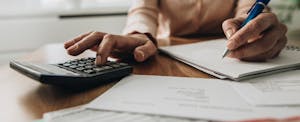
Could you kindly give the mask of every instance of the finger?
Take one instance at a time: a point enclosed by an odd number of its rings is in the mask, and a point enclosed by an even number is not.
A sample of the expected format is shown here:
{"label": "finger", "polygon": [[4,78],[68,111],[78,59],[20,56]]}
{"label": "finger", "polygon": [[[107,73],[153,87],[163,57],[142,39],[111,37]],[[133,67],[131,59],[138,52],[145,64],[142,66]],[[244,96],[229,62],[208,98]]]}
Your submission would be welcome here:
{"label": "finger", "polygon": [[263,32],[268,29],[274,25],[278,24],[278,21],[276,17],[277,16],[272,13],[263,13],[261,14],[252,20],[239,30],[231,37],[228,44],[227,45],[228,49],[233,50],[238,48],[243,45],[247,44],[249,39],[257,37]]}
{"label": "finger", "polygon": [[287,42],[287,37],[284,37],[278,41],[277,40],[277,44],[272,49],[265,53],[263,53],[259,55],[252,57],[244,58],[240,60],[249,61],[266,61],[268,59],[272,59],[278,56],[283,48],[284,48]]}
{"label": "finger", "polygon": [[286,31],[282,29],[278,26],[269,31],[265,32],[264,36],[256,41],[252,43],[250,43],[239,48],[231,51],[228,56],[231,57],[240,59],[248,57],[253,57],[257,55],[261,54],[268,51],[272,49],[280,38],[283,37],[284,31]]}
{"label": "finger", "polygon": [[112,34],[108,34],[104,36],[102,41],[97,51],[96,58],[96,62],[95,60],[96,65],[100,65],[104,64],[107,60],[108,57],[116,43],[116,41],[115,36],[111,35]]}
{"label": "finger", "polygon": [[138,47],[134,50],[134,56],[136,61],[141,62],[145,61],[147,59],[151,56],[152,56],[156,53],[157,49],[157,48],[153,42],[151,41],[147,41],[146,44],[143,45]]}
{"label": "finger", "polygon": [[223,30],[224,33],[227,38],[227,39],[231,39],[230,38],[239,28],[242,23],[245,19],[245,17],[238,17],[240,18],[235,18],[227,19],[227,20],[223,22],[222,26]]}
{"label": "finger", "polygon": [[113,50],[118,50],[124,52],[122,51],[132,52],[134,48],[138,47],[136,46],[140,46],[146,43],[144,41],[136,40],[134,38],[123,36],[107,34],[107,35],[104,36],[102,41],[100,45],[99,46],[97,53],[96,64],[99,65],[104,64],[107,60],[108,56],[112,53]]}
{"label": "finger", "polygon": [[93,32],[87,32],[89,33],[82,34],[76,37],[75,38],[64,43],[64,48],[66,49],[73,45],[84,38],[85,37],[92,33]]}
{"label": "finger", "polygon": [[284,49],[287,43],[287,38],[285,35],[283,38],[279,40],[277,44],[276,43],[275,48],[274,48],[270,51],[274,53],[271,53],[271,55],[269,55],[269,59],[272,59],[277,57],[280,53],[282,49]]}
{"label": "finger", "polygon": [[68,53],[71,55],[77,55],[81,53],[87,49],[89,49],[95,45],[101,42],[102,39],[105,34],[106,33],[98,32],[94,32],[85,37],[81,40],[76,43],[67,49]]}

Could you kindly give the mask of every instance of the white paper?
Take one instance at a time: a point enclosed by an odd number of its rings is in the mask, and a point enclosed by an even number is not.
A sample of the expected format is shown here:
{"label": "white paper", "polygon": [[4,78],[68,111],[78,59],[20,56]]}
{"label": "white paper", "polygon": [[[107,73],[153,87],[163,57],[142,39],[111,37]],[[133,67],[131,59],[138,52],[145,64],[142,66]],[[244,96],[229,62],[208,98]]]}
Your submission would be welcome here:
{"label": "white paper", "polygon": [[295,107],[291,108],[287,107],[278,107],[274,108],[268,107],[254,107],[247,103],[231,86],[235,82],[230,82],[214,79],[188,78],[178,77],[154,76],[132,75],[122,80],[109,90],[86,106],[89,108],[103,110],[123,111],[141,113],[189,118],[198,119],[229,121],[233,121],[257,118],[271,117],[278,118],[282,118],[290,116],[299,115],[300,111],[300,107]]}
{"label": "white paper", "polygon": [[[227,77],[235,80],[239,80],[239,78],[245,77],[251,74],[256,74],[259,72],[267,71],[286,68],[285,70],[297,68],[300,64],[300,53],[297,51],[283,50],[280,55],[276,58],[265,62],[246,62],[235,59],[225,57],[223,60],[222,58],[226,45],[226,39],[220,39],[218,40],[212,40],[208,41],[189,44],[172,46],[162,47],[159,48],[161,51],[181,59],[181,61],[189,62],[200,67],[203,69],[211,70],[212,71],[211,75],[215,75],[217,73],[218,75],[222,74]],[[201,68],[197,68],[200,69],[201,71]]]}
{"label": "white paper", "polygon": [[70,108],[57,111],[51,112],[44,114],[44,116],[43,120],[46,122],[208,122],[204,120],[195,120],[182,118],[170,117],[160,116],[154,115],[138,114],[125,112],[107,111],[103,111],[99,110],[89,109],[82,107],[73,107],[75,108]]}
{"label": "white paper", "polygon": [[254,105],[299,105],[300,107],[300,70],[296,70],[294,71],[290,71],[278,74],[252,79],[238,84],[233,84],[234,87],[240,94],[242,96],[250,103]]}

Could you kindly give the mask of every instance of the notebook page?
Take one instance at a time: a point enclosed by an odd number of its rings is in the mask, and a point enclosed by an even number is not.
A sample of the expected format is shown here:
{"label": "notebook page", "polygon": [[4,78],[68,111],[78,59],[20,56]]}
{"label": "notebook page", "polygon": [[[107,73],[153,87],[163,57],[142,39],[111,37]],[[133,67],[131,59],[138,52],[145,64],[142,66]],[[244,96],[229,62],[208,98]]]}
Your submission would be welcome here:
{"label": "notebook page", "polygon": [[283,50],[280,55],[280,56],[274,59],[270,60],[266,62],[248,62],[240,61],[236,59],[224,57],[226,58],[222,59],[222,58],[226,45],[226,39],[219,39],[217,40],[213,40],[204,42],[200,42],[191,44],[173,46],[165,47],[160,47],[160,50],[164,51],[172,55],[183,59],[192,63],[219,73],[233,78],[237,78],[260,72],[267,70],[271,70],[275,68],[283,68],[291,66],[296,66],[300,64],[300,52],[296,51],[291,51]]}

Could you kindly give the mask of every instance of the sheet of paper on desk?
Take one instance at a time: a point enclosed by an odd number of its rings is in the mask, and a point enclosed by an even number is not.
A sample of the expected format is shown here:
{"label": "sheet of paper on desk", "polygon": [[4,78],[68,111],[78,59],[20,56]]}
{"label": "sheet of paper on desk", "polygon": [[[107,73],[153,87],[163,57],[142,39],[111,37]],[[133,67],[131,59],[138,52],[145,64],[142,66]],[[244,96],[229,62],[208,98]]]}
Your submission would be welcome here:
{"label": "sheet of paper on desk", "polygon": [[153,115],[139,114],[125,112],[105,111],[91,109],[87,109],[83,107],[73,107],[75,108],[70,108],[57,111],[51,112],[44,114],[43,122],[207,122],[209,121],[201,120],[196,120],[181,118],[169,117]]}
{"label": "sheet of paper on desk", "polygon": [[292,108],[286,107],[275,108],[267,107],[256,107],[249,105],[230,85],[235,82],[226,82],[221,80],[211,79],[190,78],[176,77],[153,76],[133,75],[132,76],[126,77],[105,93],[86,106],[89,108],[103,110],[123,111],[171,116],[192,118],[197,119],[217,120],[226,121],[232,121],[257,118],[270,117],[281,118],[296,115],[300,113],[300,108],[296,107]]}
{"label": "sheet of paper on desk", "polygon": [[278,74],[248,80],[242,83],[236,84],[232,85],[240,94],[242,96],[250,103],[254,105],[299,105],[300,107],[300,70],[296,70],[294,71],[290,71]]}

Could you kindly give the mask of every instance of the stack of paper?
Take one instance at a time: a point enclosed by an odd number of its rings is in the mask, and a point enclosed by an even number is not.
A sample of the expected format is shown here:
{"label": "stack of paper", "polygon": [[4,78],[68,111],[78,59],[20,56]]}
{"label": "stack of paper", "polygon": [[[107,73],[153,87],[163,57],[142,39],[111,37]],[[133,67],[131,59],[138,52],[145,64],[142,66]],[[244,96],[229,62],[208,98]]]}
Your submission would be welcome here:
{"label": "stack of paper", "polygon": [[290,71],[278,74],[252,79],[241,83],[237,83],[233,84],[233,86],[238,93],[249,103],[253,105],[260,106],[284,106],[289,105],[296,106],[300,106],[300,70],[296,70],[294,71]]}
{"label": "stack of paper", "polygon": [[161,47],[159,48],[161,52],[165,53],[181,61],[198,69],[222,79],[228,78],[234,80],[243,80],[274,73],[279,72],[300,68],[300,52],[291,50],[284,49],[281,53],[279,57],[265,62],[245,62],[230,58],[226,58],[222,59],[223,54],[226,46],[226,39],[220,39],[218,40],[214,40],[189,44],[173,46]]}
{"label": "stack of paper", "polygon": [[[91,122],[95,121],[108,122],[112,121],[119,122],[133,121],[142,122],[158,122],[162,121],[171,122],[181,121],[189,122],[209,120],[226,121],[234,121],[255,119],[264,118],[283,118],[300,115],[300,104],[299,100],[300,88],[299,86],[300,82],[299,70],[284,73],[280,75],[275,75],[262,78],[259,83],[254,79],[247,82],[231,82],[215,79],[190,78],[178,77],[156,76],[132,75],[123,79],[113,87],[102,95],[90,103],[82,107],[55,112],[48,113],[44,115],[44,119],[48,122],[61,122],[68,121],[83,122],[87,121]],[[275,79],[281,83],[275,83],[277,87],[269,87],[270,81],[275,81]],[[256,92],[261,90],[262,93]],[[286,81],[285,83],[280,81]]]}
{"label": "stack of paper", "polygon": [[86,107],[82,106],[81,107],[77,107],[65,109],[44,114],[44,119],[40,122],[207,122],[209,121],[202,120],[188,119],[184,118],[170,117],[154,115],[139,114],[126,112],[107,111],[84,108]]}
{"label": "stack of paper", "polygon": [[225,82],[221,80],[211,79],[188,78],[153,76],[132,75],[132,76],[125,78],[108,91],[99,97],[87,106],[89,108],[104,110],[122,111],[169,116],[197,119],[200,119],[226,121],[233,121],[267,117],[282,118],[299,115],[300,111],[300,107],[291,106],[293,107],[286,106],[282,107],[260,107],[250,104],[234,90],[233,85],[241,83],[233,82]]}

